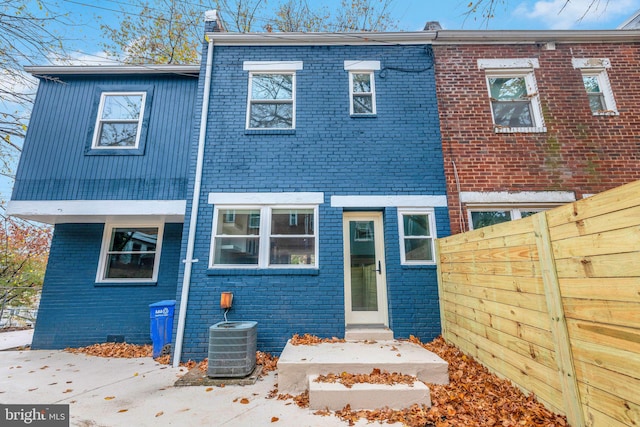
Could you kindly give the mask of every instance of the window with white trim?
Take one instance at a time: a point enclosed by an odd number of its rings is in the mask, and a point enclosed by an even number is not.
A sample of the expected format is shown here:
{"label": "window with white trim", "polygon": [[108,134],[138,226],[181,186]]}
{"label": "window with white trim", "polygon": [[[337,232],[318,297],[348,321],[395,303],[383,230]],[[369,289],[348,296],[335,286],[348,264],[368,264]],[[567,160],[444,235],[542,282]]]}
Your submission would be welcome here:
{"label": "window with white trim", "polygon": [[407,265],[416,264],[414,265],[435,264],[435,254],[434,243],[436,235],[434,211],[431,209],[398,209],[399,228],[401,263]]}
{"label": "window with white trim", "polygon": [[469,229],[476,229],[501,223],[524,218],[531,216],[539,212],[549,209],[550,208],[530,207],[524,207],[520,208],[514,207],[494,207],[490,208],[478,208],[468,209],[469,221]]}
{"label": "window with white trim", "polygon": [[587,94],[589,105],[593,115],[617,115],[618,113],[613,93],[606,69],[610,67],[610,61],[605,58],[573,58],[572,61],[574,68],[580,69],[582,76],[583,84]]}
{"label": "window with white trim", "polygon": [[295,129],[296,123],[296,71],[302,69],[302,61],[245,61],[242,68],[249,73],[249,79],[246,124],[246,129],[250,130],[279,129]]}
{"label": "window with white trim", "polygon": [[163,229],[162,225],[126,225],[106,224],[104,233],[97,278],[97,282],[155,282],[157,278]]}
{"label": "window with white trim", "polygon": [[[257,206],[245,205],[231,206],[217,205],[214,210],[213,225],[213,233],[210,258],[210,267],[215,268],[221,267],[232,268],[244,267],[263,268],[317,268],[317,221],[318,207],[313,205],[279,206]],[[231,223],[224,221],[233,211],[235,220]]]}
{"label": "window with white trim", "polygon": [[349,72],[350,88],[350,115],[359,115],[376,114],[375,89],[374,72]]}
{"label": "window with white trim", "polygon": [[501,133],[526,132],[546,132],[534,71],[538,66],[538,59],[482,59],[478,60],[479,67],[486,70],[486,82],[491,106],[491,110],[495,131]]}
{"label": "window with white trim", "polygon": [[380,70],[380,61],[344,61],[344,69],[349,72],[350,113],[353,116],[376,115],[376,102],[375,81],[374,70]]}
{"label": "window with white trim", "polygon": [[147,92],[141,91],[139,92],[103,92],[101,95],[96,124],[92,144],[92,149],[137,149],[139,145]]}

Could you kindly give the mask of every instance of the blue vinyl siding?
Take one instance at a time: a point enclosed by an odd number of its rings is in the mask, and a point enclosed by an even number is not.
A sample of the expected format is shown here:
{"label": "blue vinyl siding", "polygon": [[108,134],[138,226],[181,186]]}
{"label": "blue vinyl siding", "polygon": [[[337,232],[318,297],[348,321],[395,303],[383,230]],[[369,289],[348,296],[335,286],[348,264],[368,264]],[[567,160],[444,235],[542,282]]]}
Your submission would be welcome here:
{"label": "blue vinyl siding", "polygon": [[[173,200],[185,198],[188,171],[189,143],[193,125],[193,114],[197,85],[197,78],[182,76],[59,76],[60,82],[41,79],[17,173],[12,200],[152,200],[156,199]],[[86,153],[86,140],[92,133],[96,119],[96,106],[99,101],[99,90],[121,90],[130,88],[153,87],[153,102],[151,106],[144,155],[90,155]]]}
{"label": "blue vinyl siding", "polygon": [[178,272],[180,245],[182,234],[182,224],[165,224],[158,280],[156,285],[126,286],[120,285],[96,286],[95,281],[103,233],[104,224],[59,224],[55,228],[32,346],[33,349],[56,349],[89,345],[106,341],[107,335],[123,335],[127,342],[139,344],[151,343],[150,334],[149,304],[163,300],[174,299]]}
{"label": "blue vinyl siding", "polygon": [[[193,267],[182,358],[199,360],[207,356],[208,327],[222,319],[223,312],[219,307],[220,292],[234,292],[234,304],[228,315],[230,320],[252,320],[258,322],[258,348],[278,354],[293,333],[310,333],[322,336],[343,336],[345,327],[342,228],[343,209],[330,206],[332,195],[446,195],[431,46],[338,46],[236,47],[216,46],[205,151],[205,161],[194,257],[199,260]],[[319,207],[319,270],[314,272],[289,270],[283,272],[230,270],[208,271],[213,209],[207,202],[208,192],[324,192],[325,200]],[[384,213],[384,219],[390,326],[399,338],[413,334],[427,341],[440,334],[436,272],[435,266],[400,266],[397,208],[375,208]],[[283,132],[245,131],[248,82],[248,72],[242,70],[243,61],[303,61],[303,70],[296,71],[297,87],[296,130]],[[376,117],[351,117],[349,113],[349,91],[348,72],[344,70],[344,60],[380,60],[382,69],[375,72],[377,111]],[[449,221],[446,208],[435,208],[439,238],[449,234]],[[197,137],[193,137],[189,170],[195,171]],[[186,237],[191,207],[189,193],[185,229]],[[190,177],[189,192],[193,191],[193,173]],[[199,97],[203,94],[201,77]],[[183,258],[187,246],[183,241]],[[180,296],[181,280],[176,295]]]}

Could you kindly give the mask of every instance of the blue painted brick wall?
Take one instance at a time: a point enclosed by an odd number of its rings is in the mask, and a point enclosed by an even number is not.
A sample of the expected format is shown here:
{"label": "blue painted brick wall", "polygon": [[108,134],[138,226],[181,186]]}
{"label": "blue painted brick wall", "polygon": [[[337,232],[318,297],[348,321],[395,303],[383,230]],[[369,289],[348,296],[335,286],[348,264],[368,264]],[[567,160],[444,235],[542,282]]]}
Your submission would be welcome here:
{"label": "blue painted brick wall", "polygon": [[[204,170],[194,257],[200,260],[193,267],[182,358],[199,360],[207,356],[208,326],[222,320],[219,298],[222,291],[234,292],[234,305],[228,316],[230,320],[253,320],[258,322],[258,349],[278,354],[293,333],[310,333],[322,336],[343,336],[345,324],[342,231],[342,209],[329,206],[331,195],[445,195],[445,184],[430,46],[415,46],[327,46],[215,47],[210,107],[207,128]],[[208,271],[213,209],[207,202],[208,192],[324,192],[326,201],[319,207],[319,269],[315,275],[289,270],[284,272],[231,270]],[[435,266],[409,267],[400,266],[397,208],[384,208],[384,218],[390,322],[397,338],[413,334],[425,340],[431,339],[440,333]],[[248,80],[248,72],[243,71],[243,61],[303,61],[303,69],[297,72],[297,123],[295,132],[287,134],[245,132]],[[380,60],[382,69],[375,72],[377,116],[372,118],[352,118],[349,114],[348,74],[344,69],[344,60]],[[436,208],[438,236],[449,235],[449,222],[446,208]],[[195,171],[197,139],[193,138],[190,170]],[[191,212],[191,193],[188,197],[185,237]],[[201,103],[203,82],[201,76],[198,98]],[[193,174],[187,191],[193,191]],[[183,240],[182,257],[187,248]],[[176,295],[181,293],[181,280]]]}
{"label": "blue painted brick wall", "polygon": [[58,224],[55,228],[36,326],[32,345],[33,349],[56,349],[83,346],[104,342],[108,334],[123,335],[127,342],[139,344],[150,343],[150,326],[149,303],[174,298],[178,273],[180,244],[182,236],[182,224],[165,224],[158,280],[156,285],[96,285],[95,281],[104,227],[104,224]]}

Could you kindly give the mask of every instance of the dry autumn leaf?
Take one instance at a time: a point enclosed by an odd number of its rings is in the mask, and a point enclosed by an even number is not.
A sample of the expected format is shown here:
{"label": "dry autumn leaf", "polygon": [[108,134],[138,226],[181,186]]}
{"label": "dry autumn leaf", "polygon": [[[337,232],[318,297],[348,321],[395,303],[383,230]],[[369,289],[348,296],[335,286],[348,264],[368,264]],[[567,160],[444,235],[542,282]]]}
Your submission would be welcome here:
{"label": "dry autumn leaf", "polygon": [[279,418],[274,416],[274,417],[271,418],[271,421],[272,423],[280,421],[279,420]]}
{"label": "dry autumn leaf", "polygon": [[72,389],[65,389],[67,390],[63,391],[63,395],[65,393],[69,393],[73,391]]}
{"label": "dry autumn leaf", "polygon": [[108,396],[103,399],[105,400],[111,400],[115,399],[115,396]]}
{"label": "dry autumn leaf", "polygon": [[240,401],[241,404],[247,404],[249,403],[249,399],[245,398],[242,398]]}
{"label": "dry autumn leaf", "polygon": [[164,413],[165,412],[161,411],[157,413],[156,412],[155,417],[159,417],[163,415]]}
{"label": "dry autumn leaf", "polygon": [[121,409],[117,412],[119,413],[123,413],[128,411],[128,409]]}
{"label": "dry autumn leaf", "polygon": [[209,387],[204,390],[207,392],[211,392],[213,389],[213,387]]}

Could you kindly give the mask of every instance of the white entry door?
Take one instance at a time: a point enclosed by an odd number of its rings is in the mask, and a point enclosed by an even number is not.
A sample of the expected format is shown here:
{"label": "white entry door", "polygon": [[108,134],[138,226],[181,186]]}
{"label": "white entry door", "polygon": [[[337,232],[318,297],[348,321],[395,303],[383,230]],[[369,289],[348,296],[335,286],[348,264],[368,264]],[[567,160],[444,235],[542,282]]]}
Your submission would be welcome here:
{"label": "white entry door", "polygon": [[388,326],[388,311],[387,302],[383,223],[381,212],[344,212],[343,217],[344,264],[345,296],[345,316],[347,325],[374,324]]}

